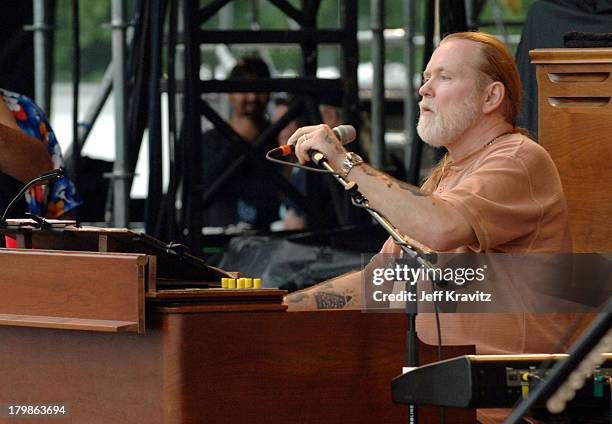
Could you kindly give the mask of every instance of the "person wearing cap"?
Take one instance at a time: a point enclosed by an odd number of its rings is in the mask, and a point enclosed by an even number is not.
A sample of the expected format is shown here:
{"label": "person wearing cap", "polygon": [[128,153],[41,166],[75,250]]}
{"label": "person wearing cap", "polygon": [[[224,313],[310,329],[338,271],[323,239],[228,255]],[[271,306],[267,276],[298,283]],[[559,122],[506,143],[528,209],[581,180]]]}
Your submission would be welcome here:
{"label": "person wearing cap", "polygon": [[[270,165],[257,161],[247,161],[214,198],[211,204],[205,207],[204,222],[207,227],[227,227],[231,225],[238,225],[245,228],[268,229],[271,223],[277,219],[280,200],[278,189],[270,180],[266,168]],[[269,99],[269,93],[251,92],[235,92],[228,95],[231,110],[230,127],[248,143],[253,143],[269,125],[266,110]],[[228,140],[216,129],[212,128],[202,134],[203,151],[202,182],[205,188],[213,184],[220,174],[242,155],[242,150]],[[256,80],[260,78],[270,78],[269,66],[259,57],[246,57],[239,60],[230,73],[229,80],[248,79]],[[276,147],[273,139],[258,148],[256,154],[264,155],[266,151]]]}

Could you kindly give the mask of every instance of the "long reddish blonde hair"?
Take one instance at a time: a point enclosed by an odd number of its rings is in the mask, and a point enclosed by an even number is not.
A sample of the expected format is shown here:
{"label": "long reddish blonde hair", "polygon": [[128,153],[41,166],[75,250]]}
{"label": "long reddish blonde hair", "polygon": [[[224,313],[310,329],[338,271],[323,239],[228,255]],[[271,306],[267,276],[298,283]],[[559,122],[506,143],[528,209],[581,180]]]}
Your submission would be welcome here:
{"label": "long reddish blonde hair", "polygon": [[[479,69],[489,80],[501,82],[505,87],[505,97],[502,109],[502,113],[506,121],[514,127],[516,132],[520,132],[527,135],[527,130],[515,127],[520,108],[521,94],[521,83],[518,69],[512,55],[503,42],[491,35],[480,32],[461,32],[448,35],[439,43],[442,44],[452,40],[468,40],[479,44],[481,56],[479,62]],[[430,193],[435,190],[442,176],[443,167],[446,160],[446,155],[434,169],[429,177],[422,186],[423,190]],[[480,76],[478,82],[479,87],[484,87],[487,83],[486,78]]]}
{"label": "long reddish blonde hair", "polygon": [[479,61],[479,68],[482,73],[487,76],[493,81],[498,81],[504,84],[506,90],[503,114],[507,122],[515,126],[520,108],[521,96],[521,83],[519,73],[513,56],[503,42],[491,35],[479,32],[460,32],[448,35],[442,40],[440,44],[453,40],[461,39],[475,42],[479,44],[482,60]]}

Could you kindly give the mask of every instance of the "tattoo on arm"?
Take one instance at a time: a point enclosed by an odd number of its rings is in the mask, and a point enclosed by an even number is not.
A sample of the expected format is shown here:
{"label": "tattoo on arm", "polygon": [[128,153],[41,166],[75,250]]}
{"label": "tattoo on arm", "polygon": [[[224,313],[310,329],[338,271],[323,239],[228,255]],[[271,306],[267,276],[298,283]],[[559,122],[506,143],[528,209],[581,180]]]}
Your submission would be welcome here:
{"label": "tattoo on arm", "polygon": [[392,179],[389,176],[382,172],[368,165],[363,166],[363,170],[365,174],[370,176],[377,177],[383,180],[388,188],[392,188],[393,183]]}
{"label": "tattoo on arm", "polygon": [[390,177],[386,174],[370,166],[363,166],[363,172],[367,175],[380,178],[384,180],[388,188],[391,188],[395,183],[400,188],[407,191],[416,196],[423,197],[428,195],[419,189],[407,183],[400,181],[395,180]]}
{"label": "tattoo on arm", "polygon": [[325,137],[325,140],[327,144],[331,144],[333,146],[337,153],[342,153],[343,151],[343,149],[341,145],[338,145],[338,143],[330,137],[327,134]]}
{"label": "tattoo on arm", "polygon": [[296,294],[289,296],[286,297],[288,303],[298,303],[308,298],[309,297],[305,294],[301,293],[296,293]]}
{"label": "tattoo on arm", "polygon": [[416,196],[423,197],[428,195],[416,187],[413,186],[407,183],[401,182],[402,181],[398,182],[399,187],[404,190],[409,191]]}
{"label": "tattoo on arm", "polygon": [[346,307],[350,305],[354,297],[350,295],[344,295],[333,292],[320,291],[314,294],[317,307],[317,309],[341,309]]}

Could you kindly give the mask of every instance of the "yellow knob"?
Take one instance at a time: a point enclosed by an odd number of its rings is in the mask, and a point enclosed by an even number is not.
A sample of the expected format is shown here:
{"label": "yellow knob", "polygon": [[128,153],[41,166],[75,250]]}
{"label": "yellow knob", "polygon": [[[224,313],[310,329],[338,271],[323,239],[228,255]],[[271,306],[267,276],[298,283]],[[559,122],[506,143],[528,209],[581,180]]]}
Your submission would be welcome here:
{"label": "yellow knob", "polygon": [[253,287],[256,289],[262,288],[262,279],[260,278],[255,278],[253,281]]}
{"label": "yellow knob", "polygon": [[224,288],[228,288],[228,278],[222,278],[221,283],[221,287]]}
{"label": "yellow knob", "polygon": [[245,278],[245,288],[252,288],[253,286],[253,279],[251,278]]}
{"label": "yellow knob", "polygon": [[228,288],[232,289],[236,288],[236,279],[234,278],[228,278]]}
{"label": "yellow knob", "polygon": [[237,288],[240,289],[244,289],[245,287],[245,283],[244,278],[239,278],[237,282]]}

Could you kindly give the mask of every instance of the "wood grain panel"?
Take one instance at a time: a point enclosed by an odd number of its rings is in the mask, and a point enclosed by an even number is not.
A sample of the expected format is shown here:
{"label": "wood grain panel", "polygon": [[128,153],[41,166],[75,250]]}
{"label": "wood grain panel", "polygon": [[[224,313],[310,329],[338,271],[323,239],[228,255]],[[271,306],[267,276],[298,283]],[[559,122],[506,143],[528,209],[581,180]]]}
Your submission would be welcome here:
{"label": "wood grain panel", "polygon": [[131,333],[112,334],[99,332],[55,330],[34,328],[0,327],[0,405],[16,404],[37,405],[43,404],[64,405],[68,413],[66,417],[44,419],[40,416],[32,419],[0,421],[9,423],[18,422],[42,424],[72,423],[77,424],[106,424],[163,423],[164,367],[159,328],[151,321],[146,335]]}
{"label": "wood grain panel", "polygon": [[[568,203],[569,218],[575,252],[607,252],[612,250],[612,168],[612,102],[604,99],[612,99],[612,49],[544,49],[531,51],[532,62],[537,63],[537,73],[539,96],[539,142],[551,155],[559,171]],[[574,80],[578,74],[591,75],[607,75],[604,81],[553,81],[563,74],[571,75]],[[565,98],[559,103],[560,96]]]}
{"label": "wood grain panel", "polygon": [[[406,318],[399,314],[363,314],[357,311],[276,312],[164,313],[159,307],[148,308],[148,329],[145,335],[126,333],[114,334],[44,329],[0,327],[0,381],[11,384],[0,384],[0,404],[35,404],[46,403],[66,405],[70,415],[60,422],[97,424],[262,423],[407,423],[407,407],[391,403],[390,380],[400,373],[404,363]],[[452,410],[447,412],[447,423],[474,423],[474,411]],[[438,408],[421,408],[421,423],[434,424],[438,422]],[[420,353],[424,360],[433,361],[432,348],[423,346]],[[474,352],[460,347],[446,351],[452,356]],[[58,423],[57,419],[36,419],[37,424]]]}
{"label": "wood grain panel", "polygon": [[[202,410],[207,411],[206,423],[287,422],[312,423],[401,423],[407,422],[407,406],[391,403],[390,381],[400,373],[405,360],[406,317],[400,314],[367,314],[356,311],[314,311],[281,313],[249,313],[167,314],[165,325],[172,330],[175,360],[169,361],[178,365],[176,373],[182,378],[169,394],[172,403],[180,404],[180,419],[167,418],[167,422],[198,423]],[[447,423],[474,423],[474,412],[469,410],[447,412]],[[438,408],[421,408],[421,423],[438,423]],[[432,348],[422,345],[421,353],[424,363],[436,360]],[[467,350],[463,347],[447,350],[448,356],[456,356]]]}
{"label": "wood grain panel", "polygon": [[110,332],[133,331],[138,331],[138,323],[127,321],[99,320],[59,317],[23,315],[0,314],[0,325],[7,326],[47,328],[74,330],[80,330]]}
{"label": "wood grain panel", "polygon": [[538,49],[530,51],[530,56],[532,64],[575,64],[579,65],[588,64],[612,63],[612,48],[549,48],[545,49]]}
{"label": "wood grain panel", "polygon": [[[0,229],[0,233],[7,234],[17,239],[17,247],[21,248],[70,251],[80,251],[146,254],[157,258],[156,274],[159,279],[158,283],[172,283],[173,288],[179,281],[198,286],[220,287],[221,278],[233,276],[228,273],[217,268],[207,266],[203,260],[186,252],[186,247],[179,244],[166,244],[143,233],[137,233],[124,228],[79,227],[69,226],[61,231],[47,231],[30,228],[14,228]],[[152,286],[148,291],[153,292],[156,287]]]}
{"label": "wood grain panel", "polygon": [[[73,252],[38,251],[14,249],[1,249],[0,254],[0,290],[2,297],[0,304],[0,314],[15,315],[28,315],[42,317],[71,318],[90,320],[109,320],[135,323],[139,331],[144,331],[144,291],[145,269],[148,260],[146,255],[126,254],[105,254]],[[22,325],[26,324],[28,320],[22,320]]]}

